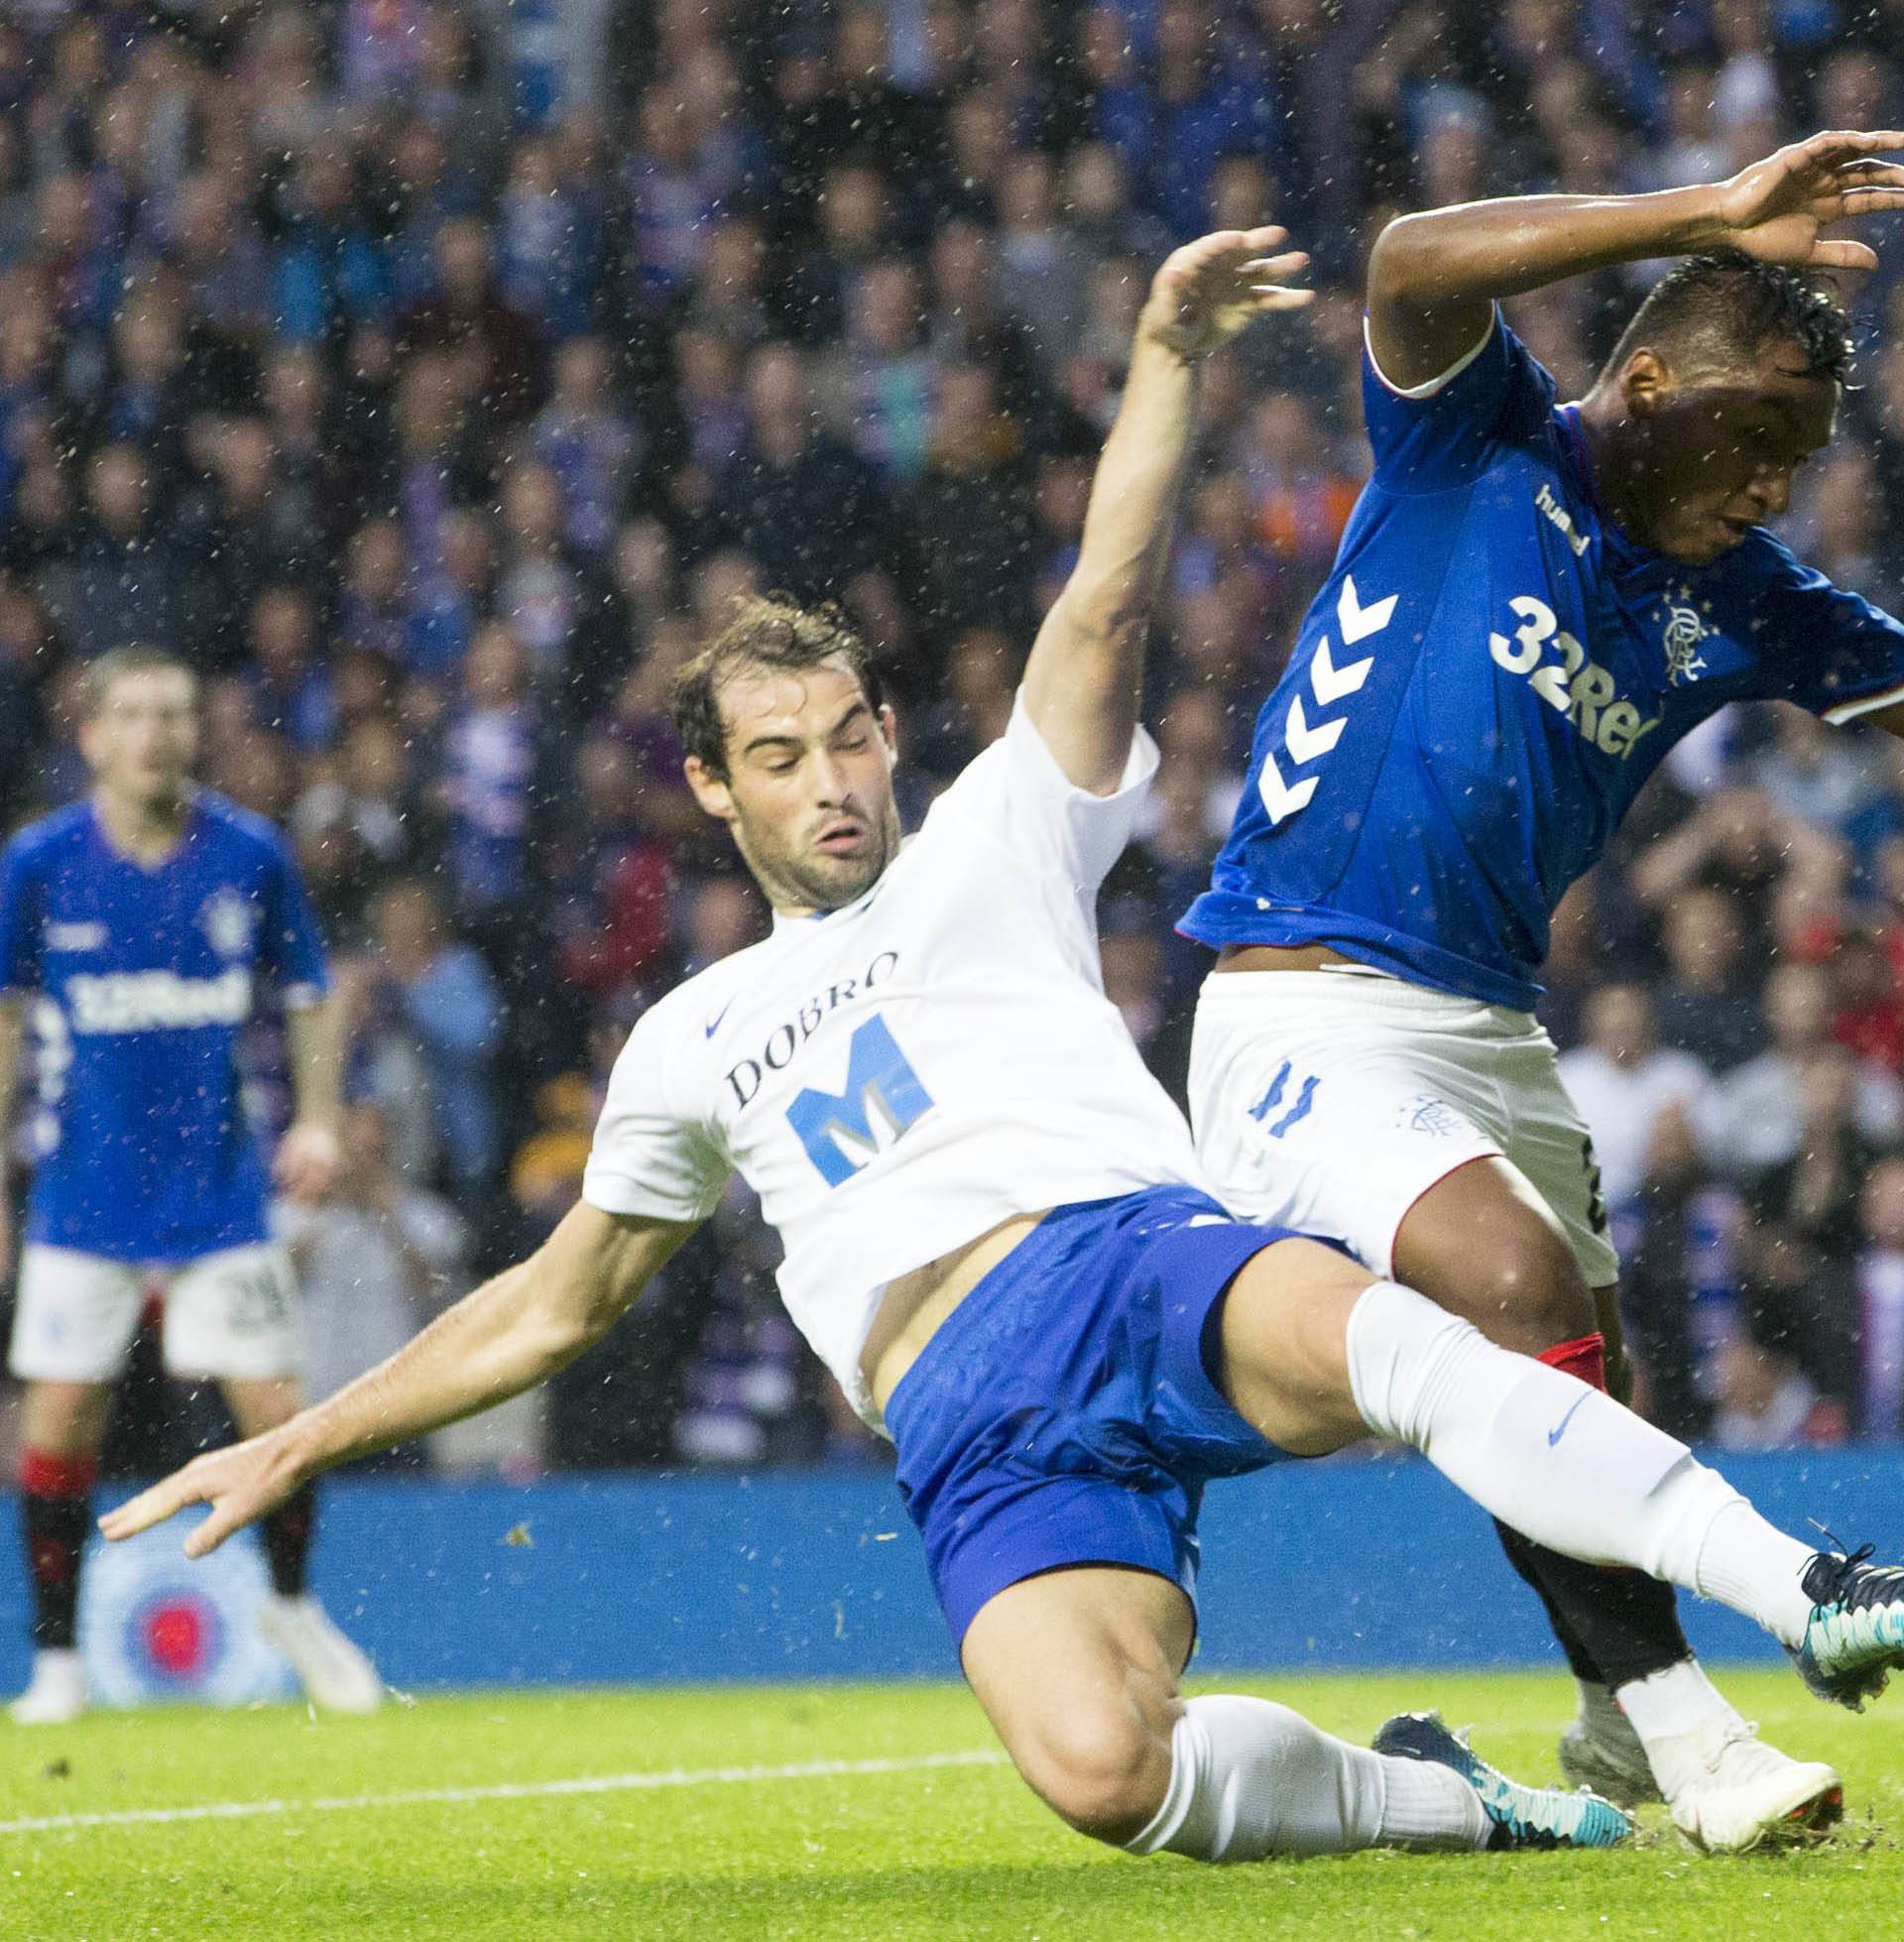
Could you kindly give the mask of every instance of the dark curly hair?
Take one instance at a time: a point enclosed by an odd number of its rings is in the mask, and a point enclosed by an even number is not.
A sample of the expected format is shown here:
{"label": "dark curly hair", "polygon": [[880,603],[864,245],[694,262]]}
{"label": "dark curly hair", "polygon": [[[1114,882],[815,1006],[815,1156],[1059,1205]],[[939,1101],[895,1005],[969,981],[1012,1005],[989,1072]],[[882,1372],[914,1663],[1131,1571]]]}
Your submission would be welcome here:
{"label": "dark curly hair", "polygon": [[1850,383],[1853,348],[1846,314],[1829,288],[1800,270],[1762,261],[1736,250],[1724,250],[1690,257],[1677,264],[1651,290],[1627,325],[1602,371],[1602,381],[1611,379],[1635,350],[1644,344],[1688,354],[1722,368],[1748,368],[1769,344],[1793,345],[1802,360],[1801,375]]}
{"label": "dark curly hair", "polygon": [[724,780],[728,777],[726,728],[719,697],[726,682],[745,667],[798,672],[835,662],[856,678],[870,706],[877,711],[885,702],[885,689],[872,652],[857,635],[842,610],[831,601],[806,609],[785,593],[737,597],[729,624],[678,671],[671,690],[674,719],[686,753],[698,759],[708,772]]}

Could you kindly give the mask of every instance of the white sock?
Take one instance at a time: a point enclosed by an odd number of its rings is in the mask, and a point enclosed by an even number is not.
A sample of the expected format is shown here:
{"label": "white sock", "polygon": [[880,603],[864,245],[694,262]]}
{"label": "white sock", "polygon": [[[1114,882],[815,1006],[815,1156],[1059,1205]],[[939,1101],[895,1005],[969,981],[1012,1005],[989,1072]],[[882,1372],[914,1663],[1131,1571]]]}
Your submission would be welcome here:
{"label": "white sock", "polygon": [[1151,1823],[1126,1845],[1135,1855],[1166,1851],[1209,1862],[1250,1862],[1274,1854],[1297,1856],[1348,1852],[1378,1845],[1466,1849],[1484,1845],[1490,1828],[1477,1795],[1447,1767],[1375,1755],[1330,1736],[1281,1705],[1253,1698],[1220,1695],[1189,1700],[1172,1733],[1172,1777],[1163,1804]]}
{"label": "white sock", "polygon": [[1415,1446],[1475,1502],[1535,1541],[1586,1562],[1630,1567],[1727,1603],[1790,1642],[1797,1556],[1811,1553],[1764,1522],[1723,1477],[1699,1464],[1683,1445],[1570,1375],[1491,1344],[1474,1327],[1397,1283],[1379,1281],[1366,1290],[1353,1309],[1346,1334],[1347,1365],[1357,1405],[1371,1429]]}
{"label": "white sock", "polygon": [[1817,1549],[1772,1527],[1741,1496],[1716,1516],[1699,1550],[1695,1590],[1751,1616],[1790,1647],[1802,1641],[1812,1607],[1800,1581]]}
{"label": "white sock", "polygon": [[1712,1683],[1696,1660],[1688,1658],[1618,1688],[1617,1701],[1644,1747],[1661,1792],[1671,1801],[1688,1779],[1708,1770],[1712,1755],[1730,1730],[1750,1732],[1744,1720]]}

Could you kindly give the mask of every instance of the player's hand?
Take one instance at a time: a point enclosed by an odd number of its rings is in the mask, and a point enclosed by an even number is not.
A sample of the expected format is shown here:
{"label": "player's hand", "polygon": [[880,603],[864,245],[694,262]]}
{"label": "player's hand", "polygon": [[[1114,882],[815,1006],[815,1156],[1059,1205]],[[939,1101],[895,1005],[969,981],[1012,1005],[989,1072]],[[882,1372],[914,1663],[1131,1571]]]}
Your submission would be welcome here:
{"label": "player's hand", "polygon": [[1904,207],[1904,168],[1877,158],[1904,149],[1904,131],[1874,132],[1827,132],[1782,149],[1716,186],[1716,212],[1725,232],[1711,239],[1767,261],[1799,267],[1868,270],[1876,268],[1877,256],[1864,242],[1822,238],[1820,231],[1829,224]]}
{"label": "player's hand", "polygon": [[121,1541],[163,1521],[190,1504],[209,1504],[212,1513],[188,1534],[182,1547],[187,1558],[203,1558],[234,1531],[284,1503],[307,1478],[291,1433],[295,1420],[256,1437],[200,1456],[100,1518],[99,1527],[108,1540]]}
{"label": "player's hand", "polygon": [[1137,332],[1188,359],[1201,359],[1234,337],[1258,315],[1299,307],[1313,301],[1312,291],[1292,287],[1285,281],[1305,269],[1309,256],[1300,250],[1271,254],[1288,236],[1283,228],[1271,226],[1249,231],[1227,231],[1210,234],[1176,250],[1156,272]]}
{"label": "player's hand", "polygon": [[294,1200],[307,1204],[321,1199],[331,1188],[341,1164],[341,1148],[336,1130],[324,1122],[300,1120],[289,1127],[278,1148],[273,1166],[274,1182]]}

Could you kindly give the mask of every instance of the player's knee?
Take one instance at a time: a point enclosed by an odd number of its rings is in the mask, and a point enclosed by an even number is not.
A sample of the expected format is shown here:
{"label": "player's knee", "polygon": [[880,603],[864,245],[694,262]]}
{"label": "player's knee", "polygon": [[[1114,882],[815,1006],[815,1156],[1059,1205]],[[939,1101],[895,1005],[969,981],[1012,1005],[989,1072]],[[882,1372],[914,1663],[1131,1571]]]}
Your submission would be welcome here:
{"label": "player's knee", "polygon": [[1523,1353],[1538,1354],[1556,1344],[1592,1333],[1597,1326],[1595,1302],[1563,1236],[1530,1222],[1500,1241],[1491,1241],[1474,1269],[1475,1285],[1467,1308],[1471,1316],[1492,1340]]}
{"label": "player's knee", "polygon": [[1019,1758],[1020,1771],[1038,1794],[1076,1831],[1114,1846],[1128,1843],[1156,1817],[1168,1788],[1171,1768],[1170,1740],[1125,1709],[1106,1707],[1054,1725],[1039,1735],[1037,1745]]}

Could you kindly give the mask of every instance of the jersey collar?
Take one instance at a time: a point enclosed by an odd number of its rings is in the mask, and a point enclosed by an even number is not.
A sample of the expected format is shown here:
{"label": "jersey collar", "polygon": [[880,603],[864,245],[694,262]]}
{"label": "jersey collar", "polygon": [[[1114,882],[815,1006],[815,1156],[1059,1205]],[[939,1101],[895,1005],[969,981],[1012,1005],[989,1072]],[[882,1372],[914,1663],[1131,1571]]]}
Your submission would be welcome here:
{"label": "jersey collar", "polygon": [[99,814],[96,801],[88,794],[86,801],[86,814],[93,841],[113,863],[135,870],[145,877],[156,877],[176,863],[191,849],[197,839],[203,816],[201,792],[194,789],[188,798],[177,842],[161,859],[149,863],[122,849],[114,840]]}
{"label": "jersey collar", "polygon": [[851,904],[831,910],[815,910],[800,916],[793,916],[776,910],[772,912],[772,930],[775,936],[851,916],[869,908],[884,888],[891,871],[890,863],[888,868],[858,900]]}

